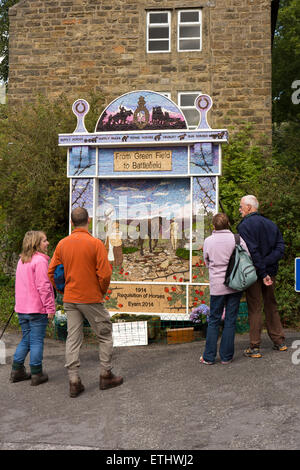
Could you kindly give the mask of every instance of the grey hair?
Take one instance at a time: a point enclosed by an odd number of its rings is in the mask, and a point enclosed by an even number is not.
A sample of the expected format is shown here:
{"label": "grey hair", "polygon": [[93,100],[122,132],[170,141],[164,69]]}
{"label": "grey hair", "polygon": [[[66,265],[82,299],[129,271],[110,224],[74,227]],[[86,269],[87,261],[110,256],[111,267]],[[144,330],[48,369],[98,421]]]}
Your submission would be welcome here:
{"label": "grey hair", "polygon": [[258,209],[259,205],[259,203],[257,199],[254,195],[247,195],[242,198],[242,199],[244,203],[250,205],[256,209]]}

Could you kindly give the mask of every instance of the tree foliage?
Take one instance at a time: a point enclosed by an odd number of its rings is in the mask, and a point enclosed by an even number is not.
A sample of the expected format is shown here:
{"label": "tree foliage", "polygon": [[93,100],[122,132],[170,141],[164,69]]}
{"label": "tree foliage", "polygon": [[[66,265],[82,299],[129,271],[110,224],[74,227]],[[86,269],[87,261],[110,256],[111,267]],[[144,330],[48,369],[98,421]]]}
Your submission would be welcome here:
{"label": "tree foliage", "polygon": [[280,312],[285,325],[295,326],[299,324],[300,296],[295,292],[294,261],[300,252],[300,235],[299,231],[300,221],[299,210],[300,176],[299,167],[288,165],[289,148],[293,149],[295,162],[300,161],[300,147],[296,148],[292,138],[282,140],[282,136],[293,131],[288,125],[276,138],[276,145],[273,150],[273,157],[264,154],[260,147],[252,145],[252,137],[251,128],[247,128],[233,136],[230,143],[224,147],[223,158],[223,173],[220,179],[220,198],[223,206],[231,221],[232,228],[235,232],[237,224],[241,221],[238,209],[241,197],[247,194],[254,194],[258,199],[260,203],[259,211],[277,224],[283,236],[285,244],[285,254],[279,265],[279,270],[276,281],[276,294]]}
{"label": "tree foliage", "polygon": [[20,1],[18,0],[0,0],[0,57],[2,57],[2,60],[0,64],[0,80],[2,80],[6,83],[8,79],[9,61],[9,18],[8,13],[8,9]]}
{"label": "tree foliage", "polygon": [[[5,222],[1,225],[0,234],[0,246],[8,258],[20,251],[22,240],[26,231],[31,230],[45,230],[53,249],[59,240],[68,233],[69,211],[69,182],[66,176],[67,149],[58,147],[58,133],[72,133],[76,126],[76,119],[71,110],[72,104],[63,96],[52,102],[40,96],[34,104],[10,111],[8,117],[2,114],[0,121],[0,217]],[[90,111],[86,123],[87,127],[92,125],[92,129],[102,108],[102,98],[91,95],[88,99],[90,106]]]}
{"label": "tree foliage", "polygon": [[222,175],[220,178],[220,197],[221,205],[220,209],[224,208],[233,226],[239,217],[239,213],[238,209],[240,200],[243,195],[252,193],[253,189],[253,181],[261,172],[264,165],[264,161],[267,157],[263,152],[260,146],[252,144],[253,136],[252,126],[248,124],[230,138],[230,142],[223,147]]}
{"label": "tree foliage", "polygon": [[[277,25],[274,38],[272,56],[272,68],[273,78],[272,83],[273,105],[273,121],[279,123],[286,121],[300,122],[300,104],[294,104],[292,100],[292,95],[299,98],[300,102],[300,4],[299,0],[281,0],[278,15]],[[294,88],[291,87],[294,82]],[[296,84],[297,80],[299,84]]]}

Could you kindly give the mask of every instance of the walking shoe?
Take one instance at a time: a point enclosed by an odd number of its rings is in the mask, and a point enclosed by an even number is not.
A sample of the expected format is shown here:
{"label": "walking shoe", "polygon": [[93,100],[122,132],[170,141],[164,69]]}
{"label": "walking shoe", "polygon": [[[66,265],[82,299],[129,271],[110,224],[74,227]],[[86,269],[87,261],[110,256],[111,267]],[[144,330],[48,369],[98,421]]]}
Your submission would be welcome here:
{"label": "walking shoe", "polygon": [[233,359],[226,361],[222,361],[221,359],[221,364],[226,365],[232,363]]}
{"label": "walking shoe", "polygon": [[28,380],[31,378],[31,374],[26,372],[25,366],[20,369],[15,370],[13,369],[12,369],[10,377],[10,382],[14,383],[26,380]]}
{"label": "walking shoe", "polygon": [[287,351],[288,349],[285,343],[279,344],[275,344],[274,342],[273,348],[274,350],[281,351]]}
{"label": "walking shoe", "polygon": [[244,350],[244,356],[254,358],[261,358],[262,356],[262,355],[259,348],[253,348],[249,347],[248,349]]}
{"label": "walking shoe", "polygon": [[205,361],[203,357],[204,356],[200,356],[199,362],[202,364],[208,365],[212,365],[215,363],[213,362]]}
{"label": "walking shoe", "polygon": [[103,390],[119,386],[123,383],[123,377],[119,376],[115,376],[111,371],[108,371],[101,375],[100,376],[99,386],[100,390]]}
{"label": "walking shoe", "polygon": [[48,376],[46,373],[40,372],[39,373],[31,375],[31,384],[32,386],[36,386],[46,382],[48,381]]}
{"label": "walking shoe", "polygon": [[77,380],[79,381],[73,382],[69,382],[70,387],[70,391],[69,396],[73,398],[76,397],[85,390],[84,385],[82,384],[80,379]]}

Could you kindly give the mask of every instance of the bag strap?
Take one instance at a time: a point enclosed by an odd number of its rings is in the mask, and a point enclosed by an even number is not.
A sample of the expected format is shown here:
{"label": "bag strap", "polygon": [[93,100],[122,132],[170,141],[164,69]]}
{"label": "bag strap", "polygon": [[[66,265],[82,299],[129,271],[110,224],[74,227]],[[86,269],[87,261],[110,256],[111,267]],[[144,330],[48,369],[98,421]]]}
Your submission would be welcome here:
{"label": "bag strap", "polygon": [[238,234],[234,234],[235,241],[236,245],[240,245],[240,235]]}

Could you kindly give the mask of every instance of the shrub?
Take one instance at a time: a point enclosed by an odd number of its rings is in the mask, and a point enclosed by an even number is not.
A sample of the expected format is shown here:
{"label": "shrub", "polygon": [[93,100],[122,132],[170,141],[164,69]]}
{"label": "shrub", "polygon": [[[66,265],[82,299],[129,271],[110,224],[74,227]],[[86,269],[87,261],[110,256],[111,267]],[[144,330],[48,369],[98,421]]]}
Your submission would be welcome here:
{"label": "shrub", "polygon": [[[69,182],[66,176],[67,153],[65,148],[58,147],[58,133],[64,133],[73,132],[76,125],[76,119],[72,112],[72,104],[63,96],[52,102],[39,95],[33,104],[16,109],[8,109],[3,106],[0,115],[0,219],[1,223],[0,234],[0,251],[5,253],[5,262],[12,262],[13,255],[19,253],[24,235],[29,230],[44,230],[53,249],[59,240],[68,233],[69,220]],[[90,103],[90,109],[86,125],[91,127],[96,121],[102,107],[102,97],[91,95],[88,99]]]}
{"label": "shrub", "polygon": [[[235,136],[233,138],[230,144],[226,145],[224,150],[223,175],[220,179],[220,198],[225,211],[229,216],[234,232],[237,225],[241,219],[238,210],[240,198],[247,194],[255,194],[260,203],[259,211],[277,224],[283,236],[285,243],[285,256],[279,263],[279,270],[276,279],[276,296],[280,312],[285,326],[295,326],[299,323],[300,297],[295,291],[294,264],[295,257],[299,256],[300,250],[299,215],[300,174],[296,166],[290,170],[287,164],[288,146],[287,140],[283,143],[280,139],[280,135],[286,137],[288,131],[291,138],[291,126],[282,129],[280,134],[277,127],[273,156],[266,154],[257,146],[251,146],[251,128],[246,128]],[[293,161],[299,161],[299,152],[291,139],[293,151]]]}

